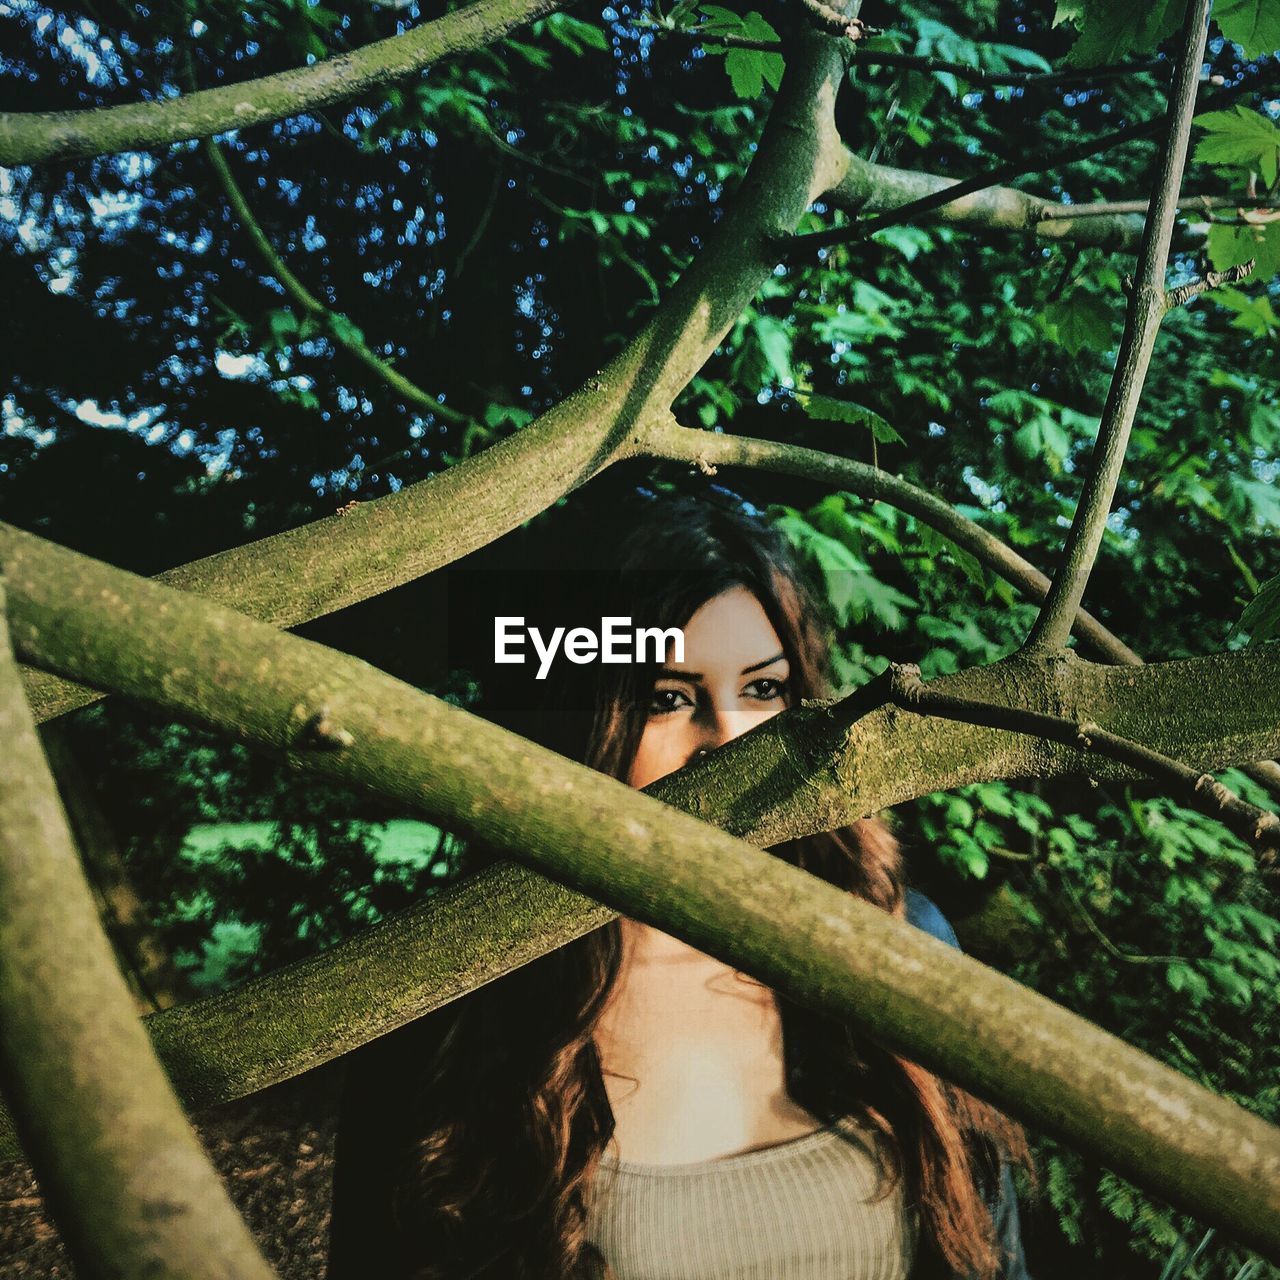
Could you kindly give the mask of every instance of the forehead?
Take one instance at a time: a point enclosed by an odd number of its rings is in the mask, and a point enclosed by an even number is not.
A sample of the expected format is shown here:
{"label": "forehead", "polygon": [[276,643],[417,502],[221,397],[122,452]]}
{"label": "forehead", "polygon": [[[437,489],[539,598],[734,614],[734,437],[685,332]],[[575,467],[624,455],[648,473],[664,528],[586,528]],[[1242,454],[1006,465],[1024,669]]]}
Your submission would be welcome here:
{"label": "forehead", "polygon": [[698,672],[726,671],[736,675],[746,667],[772,657],[783,649],[782,642],[758,598],[747,587],[739,586],[730,589],[704,603],[684,626],[685,646],[683,663],[674,665]]}

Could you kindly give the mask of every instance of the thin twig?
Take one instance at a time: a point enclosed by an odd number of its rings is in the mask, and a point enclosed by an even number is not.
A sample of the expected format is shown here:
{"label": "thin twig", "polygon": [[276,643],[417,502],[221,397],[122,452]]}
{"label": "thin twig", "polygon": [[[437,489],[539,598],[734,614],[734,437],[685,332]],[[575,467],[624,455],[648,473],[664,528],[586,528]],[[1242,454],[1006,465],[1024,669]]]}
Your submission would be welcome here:
{"label": "thin twig", "polygon": [[328,337],[369,369],[407,402],[455,425],[471,421],[470,416],[438,400],[377,355],[351,332],[350,322],[333,311],[309,290],[291,270],[273,246],[254,214],[234,177],[218,143],[213,139],[206,139],[202,145],[208,159],[242,228],[249,236],[271,275],[277,279],[296,305],[319,321]]}
{"label": "thin twig", "polygon": [[870,49],[860,46],[852,46],[847,53],[852,65],[869,64],[928,73],[946,72],[979,87],[1047,87],[1059,84],[1096,83],[1164,69],[1168,64],[1154,60],[1131,64],[1068,69],[1046,72],[980,69],[969,64],[916,55]]}
{"label": "thin twig", "polygon": [[1206,43],[1210,0],[1189,0],[1182,35],[1182,49],[1169,98],[1168,127],[1149,215],[1145,220],[1134,289],[1128,305],[1118,358],[1100,425],[1091,468],[1069,532],[1062,562],[1026,643],[1026,649],[1051,649],[1065,646],[1089,576],[1099,551],[1158,331],[1171,302],[1164,283],[1180,188],[1196,106],[1198,78]]}
{"label": "thin twig", "polygon": [[1158,964],[1187,963],[1184,957],[1169,955],[1150,955],[1129,953],[1117,946],[1100,927],[1086,907],[1079,894],[1066,876],[1061,875],[1061,882],[1078,914],[1089,930],[1111,956],[1120,961],[1137,964]]}
{"label": "thin twig", "polygon": [[1224,823],[1258,851],[1260,868],[1269,871],[1275,867],[1280,846],[1280,817],[1246,802],[1214,778],[1135,741],[1113,733],[1088,720],[1076,720],[1017,707],[1010,707],[933,691],[921,680],[918,666],[892,663],[882,675],[858,691],[857,715],[865,714],[870,705],[888,702],[907,711],[1034,736],[1114,759],[1158,779],[1196,808]]}
{"label": "thin twig", "polygon": [[1220,271],[1208,271],[1204,277],[1167,291],[1166,297],[1170,308],[1176,307],[1209,290],[1226,285],[1237,283],[1252,274],[1257,260],[1251,258],[1245,262]]}
{"label": "thin twig", "polygon": [[[1079,205],[1067,204],[1046,205],[1040,215],[1042,220],[1074,220],[1080,218],[1147,213],[1149,201],[1140,200],[1093,202]],[[1280,198],[1274,195],[1254,197],[1196,195],[1183,197],[1176,203],[1179,211],[1207,211],[1219,209],[1280,209]]]}

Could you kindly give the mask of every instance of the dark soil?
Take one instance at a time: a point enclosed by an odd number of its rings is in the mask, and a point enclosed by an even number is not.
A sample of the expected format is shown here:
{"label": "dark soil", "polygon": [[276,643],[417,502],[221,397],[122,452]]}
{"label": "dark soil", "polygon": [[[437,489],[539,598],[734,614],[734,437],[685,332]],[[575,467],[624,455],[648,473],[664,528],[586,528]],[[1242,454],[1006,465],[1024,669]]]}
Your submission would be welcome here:
{"label": "dark soil", "polygon": [[[327,1251],[333,1143],[341,1069],[333,1064],[241,1100],[207,1109],[192,1116],[192,1122],[264,1254],[282,1280],[323,1280]],[[31,1170],[23,1162],[0,1163],[0,1280],[73,1280],[74,1272]]]}

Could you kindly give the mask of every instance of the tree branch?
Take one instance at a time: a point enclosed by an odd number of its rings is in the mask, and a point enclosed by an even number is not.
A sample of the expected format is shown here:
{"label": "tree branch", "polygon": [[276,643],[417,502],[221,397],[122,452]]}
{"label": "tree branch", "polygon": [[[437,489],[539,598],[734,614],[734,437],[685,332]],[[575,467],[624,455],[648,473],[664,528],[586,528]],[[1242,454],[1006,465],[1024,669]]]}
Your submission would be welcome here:
{"label": "tree branch", "polygon": [[[846,458],[794,445],[682,427],[671,415],[652,422],[643,435],[644,452],[649,456],[688,462],[699,467],[742,466],[806,478],[832,488],[841,489],[870,501],[881,501],[910,514],[976,557],[982,565],[1019,589],[1030,600],[1038,602],[1046,598],[1051,580],[1023,556],[939,497],[881,469]],[[1078,609],[1073,629],[1083,650],[1118,665],[1143,665],[1143,659],[1082,607]],[[1249,764],[1244,771],[1280,796],[1280,766],[1269,760]]]}
{"label": "tree branch", "polygon": [[6,765],[0,772],[0,1086],[13,1111],[15,1127],[80,1275],[149,1275],[161,1280],[215,1280],[230,1276],[267,1280],[272,1274],[182,1110],[134,1010],[134,1002],[105,935],[25,701],[9,642],[4,593],[0,587],[0,740],[5,743]]}
{"label": "tree branch", "polygon": [[410,31],[312,65],[233,85],[215,87],[169,99],[71,112],[45,113],[0,113],[0,166],[34,165],[132,150],[155,150],[179,141],[207,137],[305,113],[313,109],[348,100],[403,79],[444,58],[478,49],[563,6],[563,0],[475,0],[462,8]]}
{"label": "tree branch", "polygon": [[[1059,219],[1073,220],[1097,217],[1108,217],[1118,214],[1146,214],[1150,205],[1147,200],[1103,201],[1082,204],[1046,204],[1038,215],[1045,220]],[[1280,209],[1280,198],[1274,195],[1254,196],[1213,196],[1203,194],[1179,198],[1176,205],[1178,211],[1209,212],[1220,209],[1242,210],[1251,209]]]}
{"label": "tree branch", "polygon": [[1049,649],[1064,646],[1099,550],[1159,328],[1171,304],[1164,283],[1180,187],[1196,105],[1197,83],[1207,38],[1209,0],[1188,0],[1179,60],[1169,98],[1167,137],[1162,152],[1150,214],[1145,220],[1135,284],[1126,315],[1117,363],[1101,419],[1090,471],[1067,538],[1063,561],[1025,645],[1030,649]]}
{"label": "tree branch", "polygon": [[471,422],[470,415],[436,399],[376,354],[354,335],[350,321],[334,312],[306,288],[275,250],[255,216],[235,178],[219,144],[211,138],[203,142],[204,151],[243,230],[247,233],[270,274],[274,276],[302,311],[317,318],[323,326],[327,337],[371,371],[406,403],[414,405],[447,422],[459,425]]}
{"label": "tree branch", "polygon": [[[1071,218],[1071,212],[1090,206],[1058,205],[1012,187],[984,185],[974,191],[940,200],[928,212],[927,220],[987,230],[1033,231],[1043,239],[1118,249],[1132,248],[1140,241],[1144,219],[1137,212],[1116,212],[1113,216]],[[923,208],[923,202],[964,185],[960,180],[873,163],[847,151],[845,173],[828,194],[831,202],[864,220],[849,225],[855,229],[868,226],[866,215],[883,215],[902,208]],[[843,227],[815,234],[828,237],[850,229]],[[808,237],[800,236],[798,243],[808,243]]]}
{"label": "tree branch", "polygon": [[[1144,1187],[1280,1258],[1280,1131],[1006,978],[873,907],[691,816],[393,679],[362,662],[15,531],[4,530],[0,548],[11,584],[15,641],[24,656],[279,752],[298,765],[363,786],[507,852],[598,901],[670,932],[810,1007],[839,1018],[1107,1164]],[[811,706],[776,717],[675,777],[689,778],[731,752],[758,748],[764,730],[784,719],[810,728],[790,743],[811,757],[842,740],[857,755],[865,720],[851,726],[831,707]],[[1157,667],[1093,669],[1092,676],[1115,681],[1113,704],[1129,689],[1129,711],[1149,719],[1150,695],[1183,712]],[[1031,689],[1038,669],[1013,665],[947,678],[959,692]],[[349,746],[319,751],[298,739],[321,706]],[[1259,686],[1259,663],[1275,677],[1280,657],[1262,649],[1222,660]],[[1041,659],[1039,673],[1088,667],[1066,654]],[[1184,664],[1183,680],[1203,678],[1204,660]],[[1025,752],[1026,740],[1005,732],[1001,739]],[[1264,733],[1280,738],[1274,707]],[[906,737],[901,724],[879,744]],[[921,728],[948,723],[910,717]],[[1249,737],[1232,733],[1230,750]],[[688,805],[705,818],[709,805]]]}
{"label": "tree branch", "polygon": [[[777,260],[789,262],[807,257],[810,252],[840,244],[861,242],[886,227],[918,221],[957,199],[1043,171],[1048,167],[1042,157],[1029,164],[1021,159],[995,166],[987,172],[929,192],[910,202],[863,221],[822,231],[797,235],[777,242]],[[1166,118],[1162,116],[1150,119],[1056,152],[1052,160],[1053,169],[1071,164],[1133,141],[1157,136]],[[1263,86],[1251,77],[1238,85],[1209,94],[1195,106],[1197,111],[1217,109]]]}
{"label": "tree branch", "polygon": [[[642,436],[645,455],[694,465],[737,466],[806,478],[832,489],[841,489],[870,501],[880,501],[912,515],[976,557],[983,564],[1035,602],[1044,599],[1051,580],[1011,547],[937,496],[879,468],[847,458],[796,445],[683,427],[672,415],[650,422]],[[1076,619],[1076,635],[1095,653],[1117,663],[1138,664],[1143,660],[1094,617],[1081,610]]]}
{"label": "tree branch", "polygon": [[1093,752],[1143,771],[1188,803],[1224,823],[1257,850],[1261,867],[1274,868],[1280,843],[1280,817],[1245,802],[1207,773],[1192,769],[1173,758],[1122,735],[1112,733],[1088,719],[1073,720],[1039,711],[999,705],[942,692],[921,681],[918,665],[891,663],[879,681],[887,700],[905,710],[971,724],[1003,729],[1069,745],[1087,753]]}
{"label": "tree branch", "polygon": [[[388,508],[392,497],[361,504],[341,519],[334,517],[159,574],[155,580],[225,604],[279,627],[294,626],[340,606],[323,603],[341,590],[350,604],[412,579],[414,558],[434,546],[440,526],[459,525],[467,515],[486,518],[487,493],[455,515],[449,506],[436,507],[433,521],[414,520],[409,507]],[[798,476],[898,507],[943,534],[1036,602],[1046,597],[1050,580],[1021,555],[940,498],[882,470],[838,456],[797,446],[684,428],[666,413],[630,434],[628,447],[633,455],[699,464],[744,466]],[[97,700],[103,694],[44,671],[26,670],[27,695],[38,719],[49,719]],[[1076,635],[1088,650],[1113,663],[1141,665],[1141,657],[1083,609],[1077,615]],[[1280,767],[1269,761],[1249,765],[1249,773],[1280,795]],[[353,543],[345,537],[344,520],[355,520],[366,533]],[[440,482],[434,479],[406,489],[401,495],[419,493]],[[548,483],[544,505],[550,505],[563,491]]]}
{"label": "tree branch", "polygon": [[846,54],[851,65],[869,64],[925,73],[949,73],[978,87],[1016,86],[1021,87],[1044,87],[1069,84],[1094,84],[1150,72],[1158,73],[1167,69],[1167,64],[1159,60],[1075,68],[1064,68],[1047,72],[1005,70],[995,71],[981,69],[965,63],[867,48],[858,44],[851,44]]}
{"label": "tree branch", "polygon": [[[1149,202],[1142,200],[1066,204],[1053,202],[1009,186],[989,186],[936,207],[927,220],[985,230],[1029,230],[1043,239],[1118,250],[1132,249],[1139,245]],[[891,211],[960,185],[960,180],[870,162],[850,152],[846,156],[847,168],[839,183],[827,194],[832,203],[859,217]],[[1215,209],[1278,208],[1275,197],[1246,198],[1199,195],[1178,201],[1178,210],[1208,213]],[[1202,240],[1206,229],[1201,223],[1194,239]]]}

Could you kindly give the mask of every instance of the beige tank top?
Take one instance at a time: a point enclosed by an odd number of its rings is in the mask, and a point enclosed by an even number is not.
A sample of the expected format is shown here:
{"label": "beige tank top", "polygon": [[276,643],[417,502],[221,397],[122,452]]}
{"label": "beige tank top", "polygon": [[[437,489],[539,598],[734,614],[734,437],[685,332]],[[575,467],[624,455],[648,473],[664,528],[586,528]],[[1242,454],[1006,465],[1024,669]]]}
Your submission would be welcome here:
{"label": "beige tank top", "polygon": [[914,1212],[905,1208],[901,1181],[887,1197],[875,1202],[879,1165],[869,1136],[848,1120],[798,1138],[744,1154],[688,1164],[648,1165],[602,1158],[588,1212],[588,1236],[611,1266],[617,1280],[905,1280],[914,1259],[918,1226]]}

